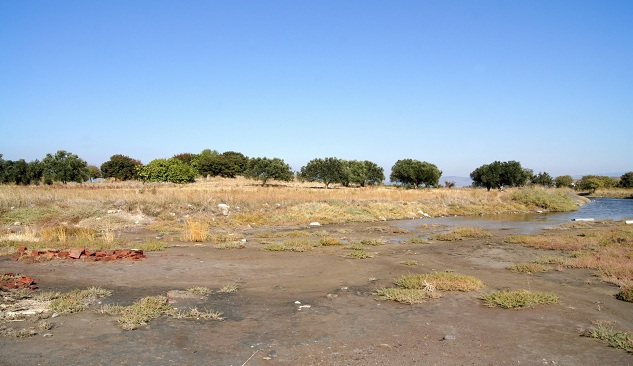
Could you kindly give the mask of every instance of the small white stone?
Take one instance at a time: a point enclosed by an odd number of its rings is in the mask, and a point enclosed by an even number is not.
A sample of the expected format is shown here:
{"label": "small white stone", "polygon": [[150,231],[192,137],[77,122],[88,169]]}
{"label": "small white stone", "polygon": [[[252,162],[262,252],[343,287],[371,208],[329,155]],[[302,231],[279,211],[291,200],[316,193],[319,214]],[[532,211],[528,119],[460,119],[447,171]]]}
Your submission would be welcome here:
{"label": "small white stone", "polygon": [[320,226],[322,225],[318,222],[312,222],[308,225],[313,226]]}

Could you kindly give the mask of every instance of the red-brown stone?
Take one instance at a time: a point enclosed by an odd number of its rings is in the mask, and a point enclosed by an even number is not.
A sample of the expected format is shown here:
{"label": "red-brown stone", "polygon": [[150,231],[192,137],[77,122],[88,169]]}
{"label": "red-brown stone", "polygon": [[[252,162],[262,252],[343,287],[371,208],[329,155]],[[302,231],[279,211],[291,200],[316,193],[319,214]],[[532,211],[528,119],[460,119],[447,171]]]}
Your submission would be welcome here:
{"label": "red-brown stone", "polygon": [[70,250],[68,256],[73,259],[79,259],[84,253],[84,248],[74,248]]}

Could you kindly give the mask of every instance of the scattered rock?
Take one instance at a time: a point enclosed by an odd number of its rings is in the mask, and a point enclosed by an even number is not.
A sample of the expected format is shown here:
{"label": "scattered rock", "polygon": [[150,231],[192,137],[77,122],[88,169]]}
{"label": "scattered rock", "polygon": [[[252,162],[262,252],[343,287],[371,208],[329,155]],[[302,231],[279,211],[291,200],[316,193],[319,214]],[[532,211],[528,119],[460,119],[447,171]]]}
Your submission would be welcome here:
{"label": "scattered rock", "polygon": [[276,350],[271,350],[268,355],[268,356],[272,358],[276,358],[277,357],[277,353]]}
{"label": "scattered rock", "polygon": [[220,203],[222,204],[218,204],[218,209],[219,209],[221,214],[225,216],[228,216],[229,214],[229,210],[230,206],[226,204]]}
{"label": "scattered rock", "polygon": [[308,225],[313,226],[320,226],[322,225],[318,222],[312,222]]}
{"label": "scattered rock", "polygon": [[44,338],[48,338],[53,336],[54,335],[50,333],[46,333],[42,335]]}
{"label": "scattered rock", "polygon": [[456,339],[457,338],[453,335],[445,335],[443,338],[443,340],[449,340],[451,341]]}

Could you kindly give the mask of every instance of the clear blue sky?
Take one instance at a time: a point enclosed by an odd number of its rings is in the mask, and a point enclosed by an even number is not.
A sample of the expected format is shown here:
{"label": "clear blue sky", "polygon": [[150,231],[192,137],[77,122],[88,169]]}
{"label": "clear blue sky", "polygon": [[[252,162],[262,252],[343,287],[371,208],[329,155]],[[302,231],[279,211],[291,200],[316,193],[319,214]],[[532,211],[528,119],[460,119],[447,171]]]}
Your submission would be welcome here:
{"label": "clear blue sky", "polygon": [[489,1],[257,0],[194,1],[190,0],[26,1],[0,1],[0,151],[7,160],[41,160],[46,154],[65,149],[98,166],[117,153],[147,162],[185,152],[198,153],[204,149],[240,152],[251,157],[280,157],[297,170],[315,157],[333,157],[374,161],[388,171],[398,159],[411,158],[434,163],[447,175],[467,176],[478,166],[495,161],[519,160],[524,167],[560,176],[633,171],[633,1]]}

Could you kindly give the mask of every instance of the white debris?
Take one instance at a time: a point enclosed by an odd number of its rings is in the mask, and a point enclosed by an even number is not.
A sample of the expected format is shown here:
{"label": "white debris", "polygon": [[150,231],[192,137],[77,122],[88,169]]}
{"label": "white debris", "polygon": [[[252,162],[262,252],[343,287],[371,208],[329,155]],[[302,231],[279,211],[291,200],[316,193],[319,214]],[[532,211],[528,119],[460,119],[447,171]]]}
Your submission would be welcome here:
{"label": "white debris", "polygon": [[318,222],[312,222],[308,225],[313,226],[320,226],[322,225]]}

